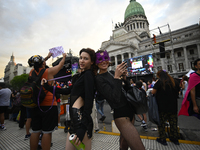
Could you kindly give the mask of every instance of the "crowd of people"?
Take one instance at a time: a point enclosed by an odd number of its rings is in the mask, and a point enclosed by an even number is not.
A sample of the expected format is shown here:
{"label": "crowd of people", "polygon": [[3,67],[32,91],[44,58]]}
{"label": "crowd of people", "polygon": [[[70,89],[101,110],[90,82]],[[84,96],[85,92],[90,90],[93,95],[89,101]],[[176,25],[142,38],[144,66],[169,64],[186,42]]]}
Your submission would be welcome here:
{"label": "crowd of people", "polygon": [[[143,78],[141,78],[137,81],[127,78],[127,66],[126,62],[123,62],[117,66],[115,72],[109,72],[108,68],[110,64],[110,58],[107,51],[100,50],[95,53],[94,49],[84,48],[79,51],[79,65],[81,72],[73,76],[71,82],[57,82],[53,81],[55,75],[60,71],[64,64],[66,55],[64,52],[63,57],[59,64],[50,68],[46,66],[46,61],[53,55],[49,52],[46,58],[39,55],[32,56],[28,61],[29,65],[34,68],[30,72],[29,77],[31,77],[34,71],[37,75],[44,69],[46,69],[40,78],[42,87],[45,91],[46,95],[44,99],[39,105],[39,107],[31,108],[27,108],[22,105],[18,105],[20,93],[16,91],[11,92],[11,90],[5,87],[5,84],[0,83],[0,130],[6,130],[4,123],[4,115],[7,111],[8,107],[12,106],[10,119],[17,120],[17,116],[20,110],[21,116],[19,122],[19,128],[27,127],[26,128],[25,140],[30,138],[30,149],[35,150],[38,148],[38,144],[41,136],[41,146],[43,150],[49,150],[52,144],[51,141],[53,132],[57,126],[60,126],[60,104],[61,100],[60,94],[66,95],[70,94],[69,113],[71,118],[69,132],[67,132],[66,146],[66,150],[75,150],[74,145],[80,145],[82,142],[85,146],[85,150],[91,150],[91,140],[93,132],[93,120],[91,116],[94,106],[102,117],[99,120],[103,122],[106,118],[103,108],[105,100],[107,102],[113,111],[113,118],[120,133],[119,145],[121,150],[126,150],[130,147],[131,149],[144,150],[145,148],[135,127],[134,128],[135,114],[141,119],[141,125],[147,132],[147,113],[137,114],[128,102],[125,92],[134,86],[141,90],[147,98],[150,92],[155,95],[158,106],[158,108],[160,123],[158,126],[159,137],[156,141],[167,146],[165,128],[166,121],[168,121],[170,125],[170,133],[169,138],[174,144],[179,145],[179,136],[177,127],[178,113],[177,100],[179,96],[180,88],[184,98],[182,106],[179,115],[193,115],[199,118],[200,84],[200,59],[197,59],[194,64],[197,70],[198,71],[191,75],[189,80],[185,75],[179,85],[177,80],[172,78],[166,71],[162,70],[158,71],[155,78],[147,81]],[[69,137],[74,134],[73,144],[69,141]],[[55,97],[56,101],[52,101],[54,90],[56,94]],[[30,132],[30,127],[33,131]]]}

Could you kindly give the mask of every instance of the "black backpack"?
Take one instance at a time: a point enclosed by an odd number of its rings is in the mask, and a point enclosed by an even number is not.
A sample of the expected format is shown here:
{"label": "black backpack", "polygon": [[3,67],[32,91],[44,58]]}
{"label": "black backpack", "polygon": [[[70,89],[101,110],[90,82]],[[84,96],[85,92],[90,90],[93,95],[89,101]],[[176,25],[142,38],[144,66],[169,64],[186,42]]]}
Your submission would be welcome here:
{"label": "black backpack", "polygon": [[[33,108],[38,106],[44,99],[46,95],[46,94],[41,85],[41,79],[40,79],[45,71],[47,69],[42,69],[39,74],[38,76],[35,71],[36,70],[32,71],[32,75],[29,77],[28,81],[24,84],[20,90],[21,100],[21,104],[26,107]],[[39,103],[38,100],[38,96],[39,98]]]}

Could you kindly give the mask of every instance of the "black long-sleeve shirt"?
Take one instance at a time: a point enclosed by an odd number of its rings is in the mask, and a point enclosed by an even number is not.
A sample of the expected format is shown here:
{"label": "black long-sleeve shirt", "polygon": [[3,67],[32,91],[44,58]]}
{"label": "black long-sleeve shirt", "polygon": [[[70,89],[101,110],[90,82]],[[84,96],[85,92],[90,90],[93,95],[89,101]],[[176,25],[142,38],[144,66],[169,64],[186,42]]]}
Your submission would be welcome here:
{"label": "black long-sleeve shirt", "polygon": [[[119,108],[126,105],[127,103],[126,96],[123,94],[122,89],[122,80],[118,79],[114,79],[114,78],[110,73],[106,72],[107,73],[100,74],[96,76],[96,86],[97,90],[107,101],[111,107],[112,108]],[[128,84],[125,80],[125,85],[123,87],[126,91],[129,87]]]}
{"label": "black long-sleeve shirt", "polygon": [[[84,102],[84,106],[83,115],[81,121],[84,125],[86,128],[88,124],[89,119],[90,121],[90,116],[92,112],[93,103],[94,97],[94,76],[91,70],[87,70],[83,72],[82,72],[79,77],[76,81],[77,82],[73,83],[72,88],[65,88],[63,89],[55,87],[55,93],[57,93],[61,94],[66,95],[70,94],[70,107],[72,107],[75,102],[79,97],[83,98]],[[44,84],[44,88],[53,93],[53,86],[48,86],[48,84]],[[71,91],[71,95],[70,93]]]}

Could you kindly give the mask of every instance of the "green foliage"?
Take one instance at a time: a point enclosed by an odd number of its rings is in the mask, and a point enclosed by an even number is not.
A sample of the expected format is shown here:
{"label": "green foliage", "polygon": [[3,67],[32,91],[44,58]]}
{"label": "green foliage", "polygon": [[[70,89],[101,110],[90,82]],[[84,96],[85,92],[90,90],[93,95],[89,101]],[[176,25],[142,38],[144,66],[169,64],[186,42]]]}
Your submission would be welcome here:
{"label": "green foliage", "polygon": [[10,83],[13,88],[13,89],[17,90],[21,90],[19,89],[25,84],[23,83],[27,82],[29,75],[27,74],[23,74],[19,76],[15,76],[10,82]]}

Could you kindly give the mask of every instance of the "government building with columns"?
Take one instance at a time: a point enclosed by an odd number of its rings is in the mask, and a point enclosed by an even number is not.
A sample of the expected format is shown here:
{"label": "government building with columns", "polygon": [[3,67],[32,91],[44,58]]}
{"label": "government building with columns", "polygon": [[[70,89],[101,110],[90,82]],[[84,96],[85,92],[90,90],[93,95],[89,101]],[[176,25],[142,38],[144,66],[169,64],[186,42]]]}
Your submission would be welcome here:
{"label": "government building with columns", "polygon": [[198,58],[200,58],[200,25],[197,23],[177,30],[171,31],[169,24],[165,25],[165,28],[167,28],[167,31],[163,32],[162,27],[158,27],[157,32],[160,33],[156,35],[156,42],[158,43],[164,41],[165,49],[165,54],[164,58],[160,58],[161,52],[160,54],[159,44],[156,44],[153,39],[153,34],[156,29],[149,30],[149,23],[142,5],[135,0],[131,0],[125,11],[124,18],[124,22],[115,24],[115,28],[112,32],[112,35],[108,41],[103,41],[100,50],[107,50],[111,59],[112,67],[111,65],[110,70],[115,70],[116,66],[126,59],[132,58],[145,55],[152,54],[153,58],[153,70],[154,74],[161,70],[166,70],[171,76],[176,78],[186,74],[190,69],[194,68],[194,61]]}

